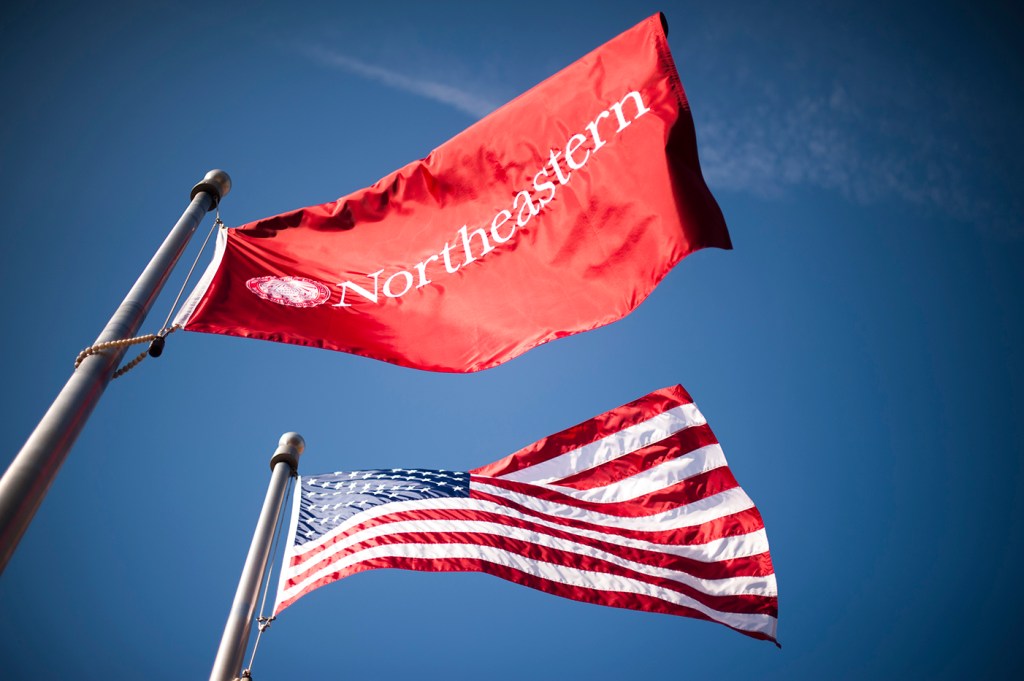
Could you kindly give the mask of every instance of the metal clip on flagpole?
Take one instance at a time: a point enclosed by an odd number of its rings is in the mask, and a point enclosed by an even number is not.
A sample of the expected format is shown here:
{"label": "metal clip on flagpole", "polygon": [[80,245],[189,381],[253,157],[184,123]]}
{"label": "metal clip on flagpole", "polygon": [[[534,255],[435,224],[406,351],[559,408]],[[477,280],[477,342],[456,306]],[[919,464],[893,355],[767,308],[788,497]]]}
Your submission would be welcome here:
{"label": "metal clip on flagpole", "polygon": [[299,460],[305,445],[303,438],[296,433],[290,432],[281,436],[278,448],[270,462],[272,474],[267,493],[234,598],[210,677],[210,681],[233,681],[239,678],[259,594],[260,586],[264,579],[275,527],[278,521],[285,492],[289,478],[297,473]]}
{"label": "metal clip on flagpole", "polygon": [[[124,346],[86,357],[74,372],[0,480],[0,574],[4,569],[47,492],[74,442],[105,389],[126,351]],[[136,334],[202,219],[231,189],[231,179],[223,170],[211,170],[191,191],[191,202],[96,340],[96,345],[129,338]]]}

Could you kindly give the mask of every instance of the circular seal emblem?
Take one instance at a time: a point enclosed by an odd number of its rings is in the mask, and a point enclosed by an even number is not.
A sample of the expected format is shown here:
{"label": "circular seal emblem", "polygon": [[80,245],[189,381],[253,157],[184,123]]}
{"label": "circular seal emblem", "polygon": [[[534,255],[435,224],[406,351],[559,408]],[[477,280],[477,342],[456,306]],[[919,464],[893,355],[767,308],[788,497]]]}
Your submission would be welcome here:
{"label": "circular seal emblem", "polygon": [[283,277],[275,277],[268,276],[249,279],[246,283],[247,288],[261,298],[282,305],[303,308],[318,306],[328,301],[330,297],[330,291],[327,286],[318,281],[302,277],[291,276]]}

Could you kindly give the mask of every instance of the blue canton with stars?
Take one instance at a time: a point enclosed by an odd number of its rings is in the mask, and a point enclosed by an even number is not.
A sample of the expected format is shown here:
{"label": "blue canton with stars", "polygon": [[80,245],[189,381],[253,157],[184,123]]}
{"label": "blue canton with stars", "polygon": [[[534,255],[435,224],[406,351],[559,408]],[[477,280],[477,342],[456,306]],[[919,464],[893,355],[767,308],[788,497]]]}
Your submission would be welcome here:
{"label": "blue canton with stars", "polygon": [[332,473],[301,478],[301,493],[299,514],[295,536],[295,544],[300,545],[313,540],[336,527],[352,516],[372,507],[392,502],[436,498],[469,496],[469,473],[456,471],[396,468]]}

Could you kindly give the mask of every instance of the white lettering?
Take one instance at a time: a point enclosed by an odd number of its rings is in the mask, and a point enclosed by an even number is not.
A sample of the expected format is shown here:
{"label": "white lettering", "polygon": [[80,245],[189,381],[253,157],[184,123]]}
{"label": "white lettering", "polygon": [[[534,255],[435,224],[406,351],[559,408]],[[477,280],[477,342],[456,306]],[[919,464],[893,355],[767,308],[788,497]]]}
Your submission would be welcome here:
{"label": "white lettering", "polygon": [[461,266],[453,266],[451,261],[450,254],[451,245],[448,243],[446,243],[441,253],[443,255],[445,267],[447,273],[452,274],[458,270]]}
{"label": "white lettering", "polygon": [[564,175],[561,168],[557,162],[557,158],[561,155],[557,152],[551,149],[550,154],[550,165],[554,170],[558,180],[561,185],[565,185],[569,180],[571,173]]}
{"label": "white lettering", "polygon": [[471,247],[471,236],[479,236],[483,244],[483,249],[479,256],[482,257],[495,248],[488,241],[486,233],[481,229],[476,229],[470,235],[467,231],[469,226],[465,225],[458,230],[458,233],[461,237],[466,258],[463,264],[468,264],[478,259],[473,255]]}
{"label": "white lettering", "polygon": [[[401,270],[389,276],[385,282],[383,289],[384,294],[391,298],[397,298],[403,296],[412,287],[413,281],[413,277],[408,271]],[[404,276],[405,280],[406,280],[405,285],[401,292],[395,293],[391,292],[391,283],[397,276]]]}
{"label": "white lettering", "polygon": [[572,154],[588,139],[584,134],[574,134],[569,140],[565,149],[565,158],[568,166],[573,170],[577,170],[583,167],[590,155],[590,150],[586,151],[582,161],[576,162],[573,158]]}
{"label": "white lettering", "polygon": [[350,288],[368,300],[374,303],[378,303],[378,290],[379,276],[383,273],[383,269],[373,273],[364,276],[373,277],[374,285],[373,293],[362,287],[350,281],[342,282],[338,284],[341,288],[341,295],[340,302],[332,306],[336,307],[350,307],[351,305],[345,302],[345,295],[349,287]]}
{"label": "white lettering", "polygon": [[[400,298],[412,290],[414,282],[417,289],[433,283],[426,271],[431,262],[443,262],[445,274],[455,274],[461,267],[482,258],[497,246],[511,241],[520,227],[524,227],[554,199],[559,186],[569,183],[572,172],[582,169],[599,149],[611,142],[613,137],[650,110],[638,91],[631,91],[600,113],[584,127],[588,134],[576,133],[571,135],[562,150],[550,150],[548,162],[532,177],[532,192],[521,188],[515,195],[510,208],[499,209],[492,219],[489,230],[482,228],[471,230],[465,224],[455,232],[461,239],[464,261],[458,265],[452,262],[452,243],[446,243],[438,253],[429,256],[411,268],[397,270],[385,279],[382,291],[387,298]],[[379,303],[379,279],[385,270],[381,269],[365,276],[373,282],[372,290],[351,281],[339,282],[341,300],[333,307],[352,307],[345,299],[349,289],[373,304]],[[602,138],[598,128],[602,119],[610,119],[613,112],[618,125],[618,129],[611,133],[606,125],[605,133],[610,135],[608,139]],[[627,102],[631,102],[636,114],[628,119],[624,109]],[[565,168],[559,164],[559,158],[564,158]],[[576,155],[581,149],[585,150],[581,158]],[[399,285],[393,284],[398,279],[403,280]],[[474,253],[474,246],[478,247],[479,253]],[[592,146],[587,148],[588,141],[592,141]]]}
{"label": "white lettering", "polygon": [[546,198],[538,197],[538,200],[542,208],[554,198],[556,191],[555,185],[553,182],[549,181],[538,184],[538,179],[542,176],[548,176],[548,172],[544,167],[534,176],[533,183],[535,192],[548,191],[550,195]]}
{"label": "white lettering", "polygon": [[515,226],[513,225],[512,229],[507,236],[503,237],[500,236],[497,229],[512,218],[511,212],[507,210],[501,210],[495,217],[492,223],[490,232],[493,239],[498,243],[505,243],[512,237],[515,231]]}
{"label": "white lettering", "polygon": [[438,261],[438,255],[432,255],[424,261],[416,264],[415,267],[419,274],[419,279],[417,285],[417,289],[430,283],[430,281],[426,276],[426,266],[432,261]]}
{"label": "white lettering", "polygon": [[[620,102],[614,103],[611,106],[617,117],[619,124],[617,132],[620,132],[632,122],[650,110],[644,104],[640,94],[636,91],[632,91],[624,96]],[[632,98],[637,109],[637,113],[631,121],[626,121],[622,109],[623,104],[627,98]]]}
{"label": "white lettering", "polygon": [[[513,209],[517,208],[518,202],[520,197],[525,197],[524,203],[518,214],[516,224],[520,227],[525,226],[533,216],[540,212],[540,208],[535,206],[528,191],[523,190],[517,194],[513,202]],[[528,210],[529,216],[524,220],[523,218],[524,210]]]}
{"label": "white lettering", "polygon": [[595,152],[602,147],[605,143],[598,134],[597,127],[598,122],[603,118],[607,118],[609,115],[608,111],[602,111],[595,119],[595,120],[587,124],[586,128],[591,134],[594,144],[593,152]]}

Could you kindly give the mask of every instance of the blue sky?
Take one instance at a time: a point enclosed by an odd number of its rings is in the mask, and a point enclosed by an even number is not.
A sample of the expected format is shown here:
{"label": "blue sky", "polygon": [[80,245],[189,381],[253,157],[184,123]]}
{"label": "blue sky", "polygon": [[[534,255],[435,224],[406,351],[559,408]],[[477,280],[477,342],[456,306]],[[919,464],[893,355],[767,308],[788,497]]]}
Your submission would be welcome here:
{"label": "blue sky", "polygon": [[[1016,630],[1024,512],[1024,367],[1022,171],[1020,10],[1009,3],[760,3],[518,3],[514,5],[276,3],[104,3],[23,3],[0,17],[0,85],[4,94],[0,173],[6,227],[0,257],[4,431],[15,453],[183,209],[191,186],[213,167],[227,169],[236,184],[221,213],[229,226],[345,195],[419,157],[501,104],[657,10],[667,13],[674,56],[693,109],[703,169],[730,226],[735,251],[703,251],[687,258],[634,314],[608,327],[548,344],[498,368],[471,375],[429,374],[339,353],[200,334],[174,334],[164,355],[110,385],[0,581],[0,678],[206,678],[269,478],[267,463],[283,431],[305,435],[304,473],[391,466],[469,469],[658,388],[681,382],[692,394],[722,443],[733,472],[764,514],[779,582],[781,651],[707,622],[603,608],[556,598],[483,575],[373,571],[321,589],[290,608],[265,636],[253,672],[258,679],[345,678],[545,679],[714,678],[814,679],[1002,677],[1021,666]],[[180,266],[144,329],[157,330],[188,268]]]}

